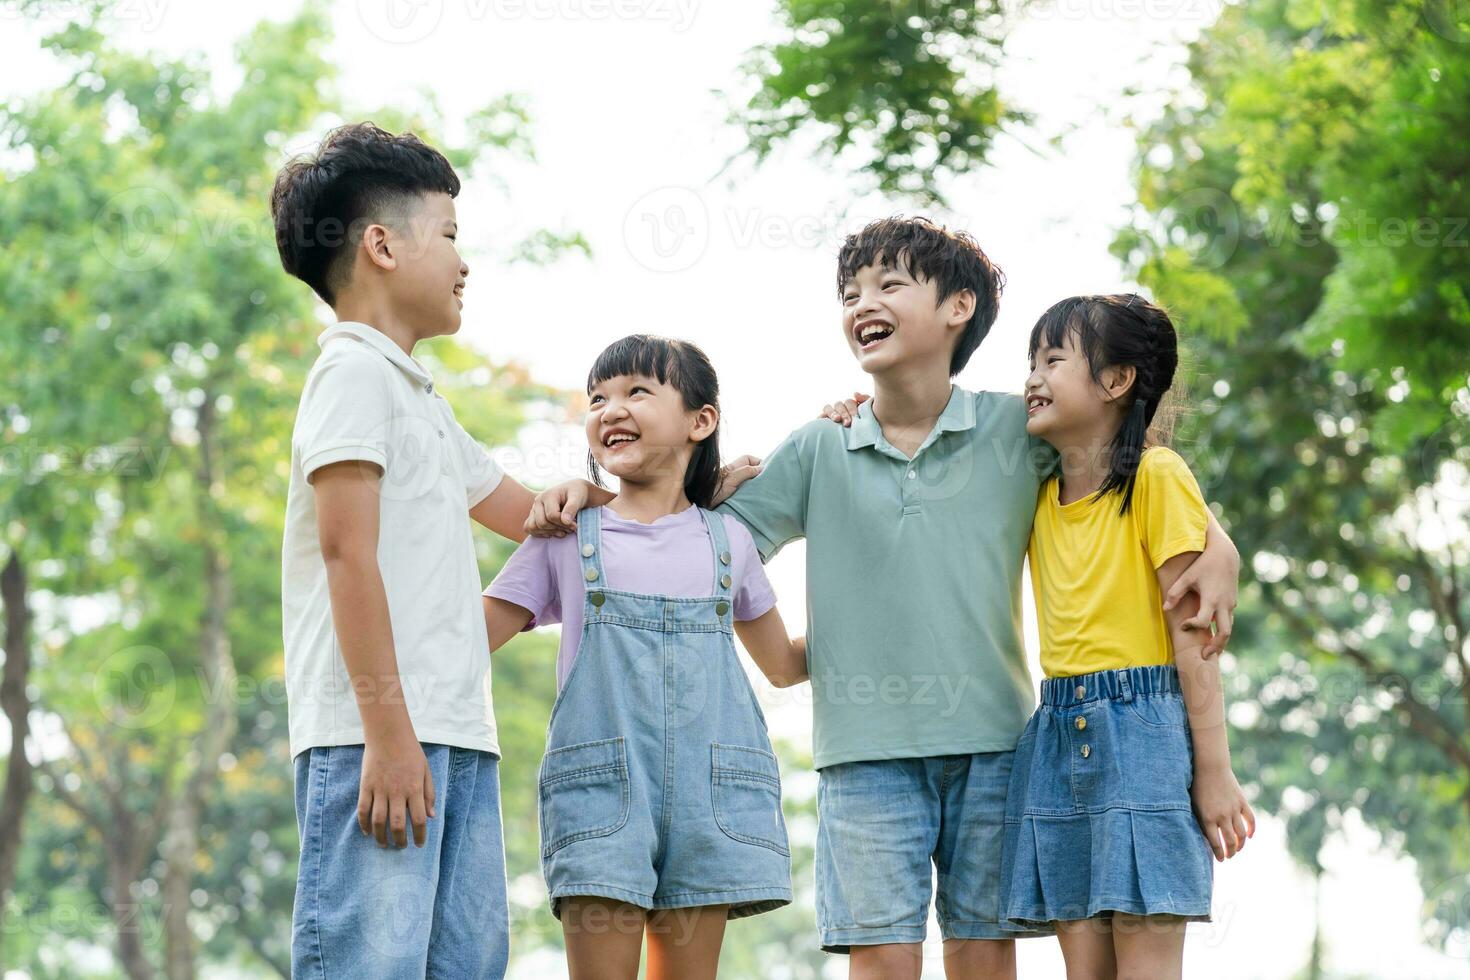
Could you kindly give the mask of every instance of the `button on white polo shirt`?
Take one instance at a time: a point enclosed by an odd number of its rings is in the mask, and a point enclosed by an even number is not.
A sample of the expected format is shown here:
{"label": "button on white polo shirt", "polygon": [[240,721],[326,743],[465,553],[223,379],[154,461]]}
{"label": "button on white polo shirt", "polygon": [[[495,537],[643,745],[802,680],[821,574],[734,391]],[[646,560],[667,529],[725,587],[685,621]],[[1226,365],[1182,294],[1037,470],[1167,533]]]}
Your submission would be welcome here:
{"label": "button on white polo shirt", "polygon": [[307,479],[322,465],[351,460],[367,461],[380,466],[378,560],[387,596],[399,678],[368,681],[377,697],[404,699],[418,740],[499,753],[492,703],[490,658],[469,510],[497,488],[503,473],[487,452],[459,425],[447,401],[437,393],[429,373],[385,335],[366,324],[341,322],[319,337],[321,352],[306,381],[293,434],[282,564],[283,628],[291,755],[312,747],[363,743],[364,736],[357,704],[333,627],[325,567],[320,549],[314,491]]}

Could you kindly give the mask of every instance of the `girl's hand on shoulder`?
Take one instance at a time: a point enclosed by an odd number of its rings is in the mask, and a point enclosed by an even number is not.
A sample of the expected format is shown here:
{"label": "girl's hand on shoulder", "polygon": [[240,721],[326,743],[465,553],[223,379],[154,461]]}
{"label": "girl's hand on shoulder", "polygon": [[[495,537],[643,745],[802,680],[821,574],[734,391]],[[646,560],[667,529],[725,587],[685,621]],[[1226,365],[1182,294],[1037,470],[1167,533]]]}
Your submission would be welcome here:
{"label": "girl's hand on shoulder", "polygon": [[1231,769],[1227,766],[1213,771],[1196,771],[1191,791],[1197,820],[1217,861],[1223,861],[1238,854],[1256,830],[1255,816]]}
{"label": "girl's hand on shoulder", "polygon": [[721,481],[712,501],[712,506],[717,506],[730,497],[738,487],[761,472],[762,459],[751,455],[742,455],[721,469]]}
{"label": "girl's hand on shoulder", "polygon": [[870,400],[872,396],[856,391],[851,398],[839,401],[834,404],[824,405],[818,417],[840,423],[846,427],[850,427],[858,412],[858,407],[865,402]]}
{"label": "girl's hand on shoulder", "polygon": [[563,537],[576,531],[576,514],[588,504],[590,484],[583,480],[577,479],[554,486],[536,496],[525,524],[525,532],[536,537]]}

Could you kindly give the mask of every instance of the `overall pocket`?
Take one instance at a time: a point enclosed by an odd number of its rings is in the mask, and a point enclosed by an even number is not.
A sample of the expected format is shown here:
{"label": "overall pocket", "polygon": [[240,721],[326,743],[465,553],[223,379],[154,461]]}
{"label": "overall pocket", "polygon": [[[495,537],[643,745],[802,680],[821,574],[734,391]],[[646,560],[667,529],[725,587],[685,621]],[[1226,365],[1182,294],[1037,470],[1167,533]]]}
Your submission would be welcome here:
{"label": "overall pocket", "polygon": [[628,819],[630,803],[630,784],[623,737],[619,737],[571,745],[547,751],[540,772],[540,825],[543,857],[549,857],[556,851],[574,841],[610,835],[622,827]]}
{"label": "overall pocket", "polygon": [[762,846],[789,856],[789,848],[781,807],[779,772],[776,756],[762,749],[712,743],[712,801],[716,823],[726,835],[737,841]]}

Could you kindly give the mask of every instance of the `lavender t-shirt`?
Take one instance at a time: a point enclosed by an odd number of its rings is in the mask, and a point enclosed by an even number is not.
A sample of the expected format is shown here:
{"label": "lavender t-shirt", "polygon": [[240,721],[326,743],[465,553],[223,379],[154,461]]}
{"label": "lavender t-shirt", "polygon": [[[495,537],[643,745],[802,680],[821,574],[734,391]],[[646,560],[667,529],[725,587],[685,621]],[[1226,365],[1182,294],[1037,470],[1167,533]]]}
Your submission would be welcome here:
{"label": "lavender t-shirt", "polygon": [[[647,524],[618,517],[609,507],[601,507],[603,587],[617,591],[687,597],[714,595],[717,557],[698,508],[693,506]],[[558,692],[566,682],[577,654],[583,626],[583,599],[586,589],[577,537],[573,533],[561,538],[526,538],[483,594],[519,605],[533,614],[527,630],[539,625],[563,624],[557,666]],[[776,600],[749,531],[739,521],[714,513],[711,519],[723,521],[731,555],[733,618],[737,621],[755,620],[774,607]]]}

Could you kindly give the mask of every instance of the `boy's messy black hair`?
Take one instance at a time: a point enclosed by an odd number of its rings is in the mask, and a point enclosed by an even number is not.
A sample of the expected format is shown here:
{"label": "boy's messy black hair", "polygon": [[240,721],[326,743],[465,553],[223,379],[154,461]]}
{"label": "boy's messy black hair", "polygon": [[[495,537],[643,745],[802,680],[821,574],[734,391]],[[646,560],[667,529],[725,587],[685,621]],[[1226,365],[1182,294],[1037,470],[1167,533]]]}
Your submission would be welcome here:
{"label": "boy's messy black hair", "polygon": [[977,298],[974,313],[960,337],[951,358],[949,374],[954,378],[963,368],[995,322],[1005,278],[1001,269],[994,264],[969,234],[949,230],[923,217],[896,216],[875,221],[845,240],[839,253],[837,282],[839,298],[860,269],[873,265],[904,269],[914,278],[934,281],[940,304],[961,290],[971,289]]}
{"label": "boy's messy black hair", "polygon": [[354,248],[367,225],[402,219],[414,200],[438,191],[456,198],[462,185],[447,158],[411,133],[392,134],[367,121],[341,126],[327,135],[314,155],[291,160],[277,175],[270,202],[279,254],[285,271],[308,284],[330,306],[350,279]]}
{"label": "boy's messy black hair", "polygon": [[[587,387],[589,396],[597,385],[614,377],[640,375],[655,379],[680,391],[686,411],[696,411],[706,405],[719,409],[719,388],[717,376],[706,354],[691,342],[636,333],[613,343],[600,354],[589,373]],[[721,467],[718,423],[714,431],[701,442],[691,458],[684,479],[685,493],[692,504],[710,509],[721,481]],[[589,449],[588,462],[589,474],[593,483],[602,486],[600,469]]]}

